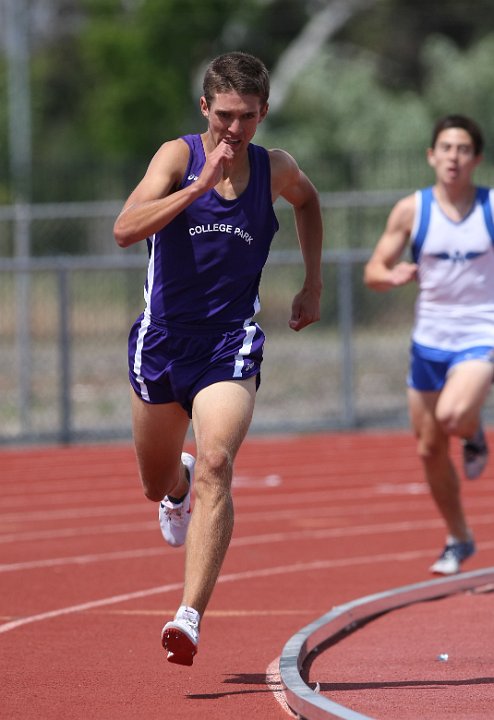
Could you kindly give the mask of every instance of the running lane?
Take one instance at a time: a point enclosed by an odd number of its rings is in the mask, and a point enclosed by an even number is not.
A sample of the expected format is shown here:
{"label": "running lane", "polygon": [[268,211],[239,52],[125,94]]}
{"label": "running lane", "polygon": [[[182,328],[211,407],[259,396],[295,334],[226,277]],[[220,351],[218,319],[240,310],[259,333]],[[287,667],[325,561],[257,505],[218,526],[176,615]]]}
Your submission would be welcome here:
{"label": "running lane", "polygon": [[[429,578],[427,569],[444,543],[444,531],[423,482],[412,439],[408,433],[382,434],[334,434],[249,438],[238,455],[234,484],[236,519],[234,537],[202,629],[199,652],[191,669],[168,664],[160,643],[160,630],[180,602],[184,551],[164,546],[157,522],[157,507],[144,499],[139,486],[133,449],[127,445],[8,449],[0,451],[0,622],[1,669],[0,704],[5,720],[39,720],[96,718],[100,720],[161,720],[164,716],[179,720],[242,720],[254,717],[278,720],[291,716],[281,697],[276,661],[289,636],[336,605],[357,597]],[[480,549],[466,570],[494,564],[492,471],[489,467],[483,479],[464,485],[465,501]]]}

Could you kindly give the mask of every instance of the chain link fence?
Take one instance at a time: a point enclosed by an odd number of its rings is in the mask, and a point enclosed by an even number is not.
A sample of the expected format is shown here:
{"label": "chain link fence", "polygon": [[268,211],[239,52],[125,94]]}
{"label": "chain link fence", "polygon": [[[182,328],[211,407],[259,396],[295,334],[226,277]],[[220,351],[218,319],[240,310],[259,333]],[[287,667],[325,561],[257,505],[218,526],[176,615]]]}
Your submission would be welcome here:
{"label": "chain link fence", "polygon": [[[45,442],[75,442],[130,438],[131,433],[127,368],[127,337],[131,325],[143,307],[143,289],[147,258],[144,243],[122,252],[112,241],[112,223],[122,204],[109,202],[0,207],[0,400],[0,443]],[[261,382],[251,432],[305,431],[408,426],[405,385],[415,290],[412,286],[389,293],[374,293],[363,286],[362,270],[393,202],[404,193],[330,194],[323,196],[327,247],[324,252],[324,287],[321,322],[296,334],[288,328],[292,300],[303,280],[303,267],[298,249],[294,245],[292,211],[283,204],[276,208],[281,225],[261,283],[261,312],[258,319],[267,336]],[[53,247],[66,249],[53,256]]]}

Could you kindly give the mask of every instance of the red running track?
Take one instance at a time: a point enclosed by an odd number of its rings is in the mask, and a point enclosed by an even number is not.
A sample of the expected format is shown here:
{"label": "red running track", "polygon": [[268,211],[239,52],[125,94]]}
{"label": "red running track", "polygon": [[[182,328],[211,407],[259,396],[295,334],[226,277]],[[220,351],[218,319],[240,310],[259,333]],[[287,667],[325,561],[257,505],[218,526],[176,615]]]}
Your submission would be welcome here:
{"label": "red running track", "polygon": [[[97,720],[197,720],[285,719],[293,715],[284,704],[278,673],[278,659],[288,637],[335,606],[365,595],[429,579],[428,567],[444,543],[444,529],[425,487],[411,435],[406,433],[332,434],[247,439],[235,466],[236,523],[233,541],[202,628],[200,649],[191,669],[168,664],[160,644],[160,630],[180,602],[184,549],[172,549],[163,544],[157,521],[157,507],[142,498],[133,451],[128,445],[0,450],[0,636],[1,656],[0,715],[3,720],[80,720],[91,717]],[[481,480],[462,484],[467,510],[477,538],[478,552],[464,567],[468,570],[494,565],[494,497],[493,472],[490,466]],[[343,704],[351,689],[353,706],[360,710],[358,677],[359,631],[312,663],[324,692],[337,691],[336,701]],[[359,663],[366,680],[360,686],[376,717],[396,718],[397,714],[385,715],[388,702],[373,682],[386,669],[393,635],[374,622],[361,630],[372,633],[373,663]],[[420,655],[433,612],[424,604],[407,652]],[[459,687],[470,689],[471,708],[482,693],[492,692],[492,683],[469,683],[467,675]],[[395,701],[399,692],[410,698],[417,686],[397,683],[393,688]],[[474,676],[486,679],[492,675],[492,654],[489,650],[489,669],[476,666]],[[475,616],[465,610],[467,625],[479,627]],[[434,718],[455,717],[435,707]],[[489,716],[484,714],[459,715],[463,720]],[[332,651],[337,651],[337,666],[332,667]]]}

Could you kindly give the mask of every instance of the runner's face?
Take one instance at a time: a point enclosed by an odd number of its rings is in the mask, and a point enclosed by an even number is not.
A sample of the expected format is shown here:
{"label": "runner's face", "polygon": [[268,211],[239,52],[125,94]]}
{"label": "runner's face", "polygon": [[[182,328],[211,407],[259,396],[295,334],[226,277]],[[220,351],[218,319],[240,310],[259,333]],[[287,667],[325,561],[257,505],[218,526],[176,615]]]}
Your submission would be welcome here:
{"label": "runner's face", "polygon": [[209,131],[216,147],[222,140],[232,147],[235,153],[245,149],[254,136],[258,125],[266,115],[268,108],[267,104],[262,106],[259,97],[254,95],[240,95],[234,92],[216,94],[209,108],[204,97],[201,98],[201,110],[204,116],[208,119]]}
{"label": "runner's face", "polygon": [[472,139],[469,133],[461,128],[449,128],[439,133],[434,148],[428,149],[428,162],[435,170],[437,179],[447,185],[458,181],[469,182],[472,174],[481,159],[480,155],[476,156]]}

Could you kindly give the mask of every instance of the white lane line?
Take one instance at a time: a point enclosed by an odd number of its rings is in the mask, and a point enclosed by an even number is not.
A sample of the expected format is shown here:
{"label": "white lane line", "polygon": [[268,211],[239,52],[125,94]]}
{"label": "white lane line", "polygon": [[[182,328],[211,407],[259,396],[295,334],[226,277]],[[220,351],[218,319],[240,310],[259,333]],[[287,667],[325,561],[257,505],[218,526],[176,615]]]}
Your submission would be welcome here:
{"label": "white lane line", "polygon": [[[412,561],[421,558],[430,557],[431,551],[412,551],[399,553],[375,554],[352,558],[341,558],[333,560],[317,560],[310,562],[303,562],[248,571],[220,575],[217,583],[228,583],[286,574],[305,573],[317,570],[325,570],[338,567],[347,567],[380,563]],[[4,624],[0,626],[0,634],[9,632],[25,625],[85,611],[100,607],[147,597],[158,594],[163,594],[182,589],[182,583],[175,583],[124,594],[111,596],[30,616],[22,617]]]}
{"label": "white lane line", "polygon": [[[307,506],[326,507],[326,511],[336,514],[341,511],[347,514],[353,510],[345,505],[335,505],[335,502],[362,500],[370,500],[374,509],[390,510],[404,507],[387,499],[394,496],[416,496],[412,507],[422,507],[427,500],[429,493],[420,484],[398,485],[380,485],[364,489],[351,488],[340,491],[327,490],[304,493],[304,502]],[[0,511],[0,523],[4,527],[9,523],[19,523],[23,526],[30,522],[51,522],[58,520],[103,517],[108,516],[117,517],[130,514],[142,515],[149,512],[150,505],[140,501],[116,505],[96,505],[92,507],[76,507],[69,497],[66,508],[53,509],[46,500],[47,507],[27,509],[22,512]],[[290,507],[300,505],[300,493],[284,493],[282,497],[276,494],[263,497],[262,502],[265,511],[259,512],[259,497],[249,497],[235,496],[235,502],[238,516],[241,521],[267,516],[278,511],[284,513],[290,512]],[[491,494],[467,499],[468,507],[485,507],[492,504],[494,499]],[[251,506],[257,510],[249,514],[246,509]]]}
{"label": "white lane line", "polygon": [[277,487],[282,485],[282,476],[278,474],[269,474],[271,475],[260,476],[236,475],[233,477],[232,486],[234,488],[238,487],[249,488],[264,488]]}
{"label": "white lane line", "polygon": [[[309,541],[325,539],[329,537],[348,537],[358,535],[364,535],[403,532],[419,530],[440,528],[444,525],[440,519],[424,522],[406,523],[376,526],[376,525],[324,530],[309,530],[269,534],[235,538],[230,543],[231,548],[273,543],[297,541]],[[161,545],[159,547],[147,548],[63,557],[51,558],[21,562],[0,564],[0,573],[12,572],[70,565],[80,565],[137,558],[161,556],[168,554],[176,554],[181,551],[176,548],[171,549]],[[494,516],[486,516],[482,518],[474,518],[475,524],[491,524],[494,520]],[[494,549],[494,542],[477,543],[478,550],[489,550]],[[424,551],[422,557],[433,556],[435,549]]]}
{"label": "white lane line", "polygon": [[269,665],[266,670],[266,685],[272,693],[276,701],[281,707],[284,712],[292,718],[296,718],[297,716],[288,705],[286,701],[283,687],[279,670],[279,665],[280,657],[276,657]]}
{"label": "white lane line", "polygon": [[42,540],[51,540],[61,538],[92,536],[98,537],[102,535],[139,533],[145,531],[157,531],[157,520],[149,520],[144,522],[124,523],[78,527],[72,527],[55,530],[36,531],[0,534],[0,544],[4,544],[35,541]]}
{"label": "white lane line", "polygon": [[[95,489],[95,482],[88,483],[86,487],[79,490],[74,487],[71,480],[70,487],[70,492],[55,491],[49,492],[44,488],[37,488],[36,492],[29,493],[29,508],[40,504],[52,507],[59,505],[65,505],[71,508],[78,505],[104,501],[111,502],[113,498],[120,502],[129,497],[129,503],[133,501],[142,505],[142,496],[137,494],[135,487],[125,487],[117,486],[113,488],[99,486]],[[236,487],[260,489],[278,487],[282,484],[282,476],[275,474],[258,476],[242,475],[234,476],[232,486]],[[13,509],[20,507],[25,508],[27,504],[25,493],[23,489],[22,493],[2,496],[2,510]],[[23,517],[29,514],[29,510],[24,510]]]}
{"label": "white lane line", "polygon": [[[289,531],[267,534],[241,537],[232,539],[229,547],[242,547],[262,544],[321,539],[329,537],[340,537],[389,532],[407,531],[441,527],[443,523],[438,519],[430,521],[417,523],[393,523],[389,526],[382,525],[354,526],[347,528],[316,529],[307,530]],[[158,548],[142,549],[126,551],[118,551],[100,554],[96,553],[64,558],[55,558],[14,563],[8,563],[0,565],[0,573],[54,566],[95,563],[101,561],[124,559],[143,557],[147,552],[151,556],[155,554],[176,554],[177,550],[162,545]],[[488,524],[494,521],[494,517],[488,516],[484,521]],[[153,521],[151,529],[156,530],[156,525]],[[93,534],[102,534],[97,530],[93,529]],[[480,524],[480,518],[475,518],[476,524]],[[131,527],[123,526],[123,530],[128,527],[129,532]]]}
{"label": "white lane line", "polygon": [[[48,540],[57,538],[107,534],[134,533],[141,530],[148,531],[155,531],[156,524],[154,520],[105,524],[42,530],[14,530],[10,532],[0,533],[0,544],[17,543],[23,541]],[[267,521],[271,524],[275,520],[290,519],[295,522],[293,510],[280,508],[276,510],[252,513],[238,511],[236,517],[236,527],[251,521]],[[321,519],[337,517],[340,521],[344,518],[352,518],[353,525],[356,517],[362,514],[362,510],[340,506],[326,507],[318,504],[305,521],[310,522],[310,518]],[[403,503],[374,503],[371,510],[375,514],[396,514],[396,510],[403,510]],[[494,500],[494,496],[491,500],[487,498],[479,498],[477,502],[468,504],[468,510],[473,522],[476,518],[472,514],[476,508],[487,510]],[[407,510],[423,509],[425,503],[419,502],[407,502]],[[22,528],[26,526],[27,518],[23,518]],[[100,514],[91,515],[87,517],[96,517]],[[371,511],[367,508],[366,516]],[[484,522],[479,515],[480,523]]]}
{"label": "white lane line", "polygon": [[170,585],[157,587],[141,591],[119,595],[112,596],[79,604],[20,618],[6,623],[0,626],[0,635],[25,625],[55,618],[70,614],[77,613],[108,605],[146,597],[156,594],[174,591],[182,588],[182,583],[175,583]]}
{"label": "white lane line", "polygon": [[118,516],[133,513],[138,514],[147,512],[150,508],[141,502],[120,504],[78,508],[73,506],[54,510],[45,508],[45,509],[26,510],[23,512],[9,512],[0,514],[0,520],[2,523],[11,522],[11,523],[20,522],[25,525],[28,522],[61,520],[110,516]]}
{"label": "white lane line", "polygon": [[50,558],[41,560],[21,562],[0,565],[0,573],[56,567],[67,565],[86,565],[101,562],[135,559],[147,557],[161,556],[166,553],[167,548],[159,547],[102,553],[81,555],[69,557]]}

